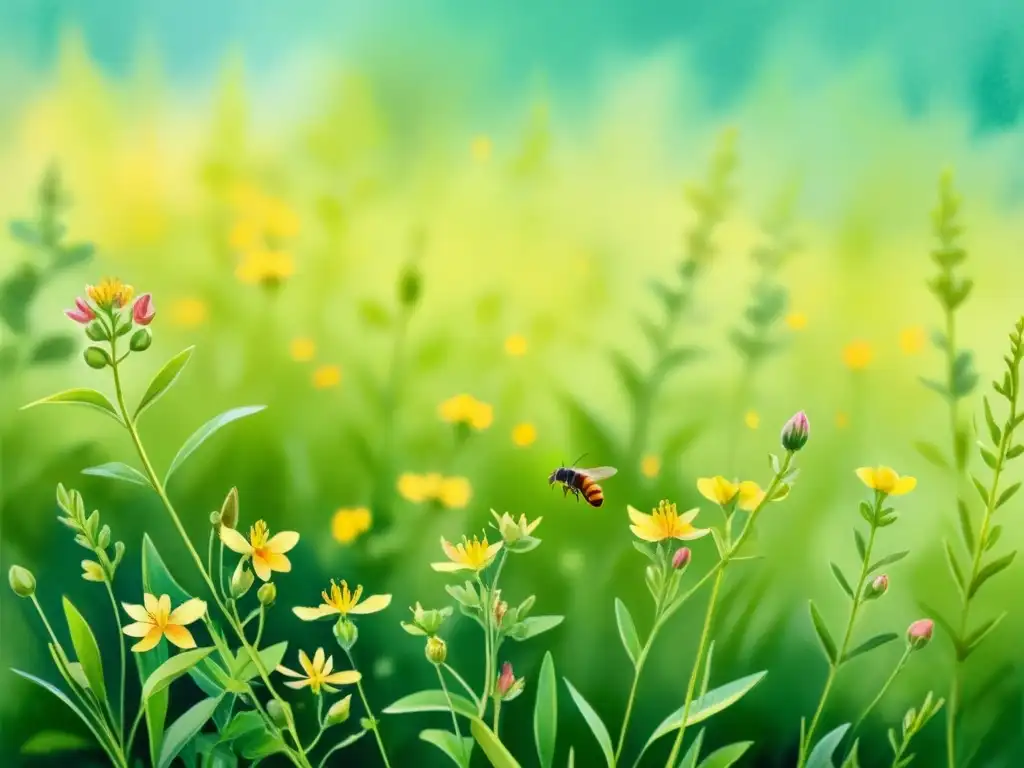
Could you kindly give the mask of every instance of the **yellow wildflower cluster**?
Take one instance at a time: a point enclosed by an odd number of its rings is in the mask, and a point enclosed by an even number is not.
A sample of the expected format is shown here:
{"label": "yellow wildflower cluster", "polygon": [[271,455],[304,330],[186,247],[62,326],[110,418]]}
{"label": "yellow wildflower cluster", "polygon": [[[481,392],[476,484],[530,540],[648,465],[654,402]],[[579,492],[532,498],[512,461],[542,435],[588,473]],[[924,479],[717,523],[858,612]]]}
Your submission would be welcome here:
{"label": "yellow wildflower cluster", "polygon": [[133,286],[125,284],[117,278],[104,278],[96,285],[90,285],[86,287],[86,293],[89,298],[98,308],[106,310],[113,308],[123,308],[129,304],[134,295]]}
{"label": "yellow wildflower cluster", "polygon": [[430,501],[436,501],[448,508],[464,508],[469,502],[471,495],[471,487],[468,479],[461,477],[445,477],[437,473],[429,473],[424,475],[409,473],[404,473],[399,478],[397,487],[400,494],[404,499],[414,503],[420,503]]}
{"label": "yellow wildflower cluster", "polygon": [[272,287],[291,277],[294,272],[294,264],[291,253],[286,248],[286,243],[298,234],[299,222],[295,212],[282,201],[250,189],[241,189],[236,195],[238,214],[229,237],[230,246],[240,256],[235,275],[240,281]]}
{"label": "yellow wildflower cluster", "polygon": [[901,476],[891,468],[886,466],[864,467],[856,469],[856,476],[869,488],[884,494],[894,496],[903,495],[913,490],[916,486],[916,478],[909,476]]}
{"label": "yellow wildflower cluster", "polygon": [[491,405],[480,401],[467,394],[461,394],[450,398],[441,403],[438,409],[441,419],[451,424],[465,424],[477,430],[487,429],[493,423],[493,409]]}
{"label": "yellow wildflower cluster", "polygon": [[696,507],[680,515],[675,504],[662,500],[657,508],[650,514],[643,513],[631,506],[627,505],[627,512],[632,523],[629,529],[640,539],[655,543],[671,538],[682,540],[691,540],[703,537],[709,533],[711,529],[699,529],[691,524],[700,511]]}
{"label": "yellow wildflower cluster", "polygon": [[463,535],[461,543],[453,545],[441,536],[441,547],[449,561],[432,563],[431,567],[436,571],[449,572],[464,570],[482,571],[489,566],[503,546],[503,540],[490,545],[485,534],[481,540],[475,536],[470,540]]}
{"label": "yellow wildflower cluster", "polygon": [[332,537],[341,544],[349,544],[356,540],[360,535],[368,531],[372,524],[372,516],[368,508],[362,507],[356,508],[342,508],[337,510],[332,519]]}

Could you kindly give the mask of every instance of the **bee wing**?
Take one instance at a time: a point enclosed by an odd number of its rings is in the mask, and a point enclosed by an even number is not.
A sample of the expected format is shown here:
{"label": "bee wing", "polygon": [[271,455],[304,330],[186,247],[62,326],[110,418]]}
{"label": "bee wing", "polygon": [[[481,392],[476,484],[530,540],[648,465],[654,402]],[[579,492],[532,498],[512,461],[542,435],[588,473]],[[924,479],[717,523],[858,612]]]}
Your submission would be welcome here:
{"label": "bee wing", "polygon": [[587,476],[596,482],[611,477],[617,473],[617,469],[609,466],[600,467],[585,469],[577,469],[576,471]]}

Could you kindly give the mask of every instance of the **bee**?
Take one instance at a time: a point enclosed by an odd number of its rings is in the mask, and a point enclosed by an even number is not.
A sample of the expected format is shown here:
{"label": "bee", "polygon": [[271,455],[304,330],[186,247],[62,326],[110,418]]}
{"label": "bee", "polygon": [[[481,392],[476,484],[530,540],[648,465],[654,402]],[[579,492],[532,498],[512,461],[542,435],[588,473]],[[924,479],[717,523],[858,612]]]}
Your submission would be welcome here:
{"label": "bee", "polygon": [[606,466],[587,469],[561,466],[549,475],[549,485],[553,486],[557,482],[563,485],[563,495],[574,494],[578,501],[581,495],[587,503],[596,508],[602,506],[604,499],[603,491],[598,482],[617,474],[617,468]]}

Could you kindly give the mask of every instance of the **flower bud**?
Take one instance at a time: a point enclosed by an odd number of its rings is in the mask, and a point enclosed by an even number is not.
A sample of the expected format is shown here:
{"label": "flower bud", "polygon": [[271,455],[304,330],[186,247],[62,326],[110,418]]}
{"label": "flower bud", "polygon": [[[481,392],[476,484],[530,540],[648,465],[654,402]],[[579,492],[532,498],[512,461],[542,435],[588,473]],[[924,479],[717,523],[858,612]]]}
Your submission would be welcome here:
{"label": "flower bud", "polygon": [[129,346],[132,351],[139,352],[144,351],[150,347],[152,342],[152,334],[148,328],[140,328],[130,337]]}
{"label": "flower bud", "polygon": [[865,588],[864,599],[868,600],[875,599],[884,595],[888,588],[889,584],[889,577],[885,574],[881,574],[873,579]]}
{"label": "flower bud", "polygon": [[508,610],[509,606],[507,602],[500,599],[500,590],[496,593],[493,611],[494,618],[497,625],[500,626],[503,618],[504,618]]}
{"label": "flower bud", "polygon": [[274,724],[278,727],[283,729],[288,727],[289,704],[280,702],[276,699],[271,699],[266,706],[267,712]]}
{"label": "flower bud", "polygon": [[501,672],[497,679],[495,687],[495,696],[502,701],[510,701],[523,692],[525,681],[522,679],[516,679],[511,663],[504,662]]}
{"label": "flower bud", "polygon": [[257,597],[261,605],[265,607],[269,607],[272,606],[276,599],[277,593],[276,585],[271,582],[266,582],[257,590]]}
{"label": "flower bud", "polygon": [[152,296],[149,292],[138,297],[134,303],[132,316],[135,323],[139,325],[145,326],[150,324],[155,316],[155,308],[152,301]]}
{"label": "flower bud", "polygon": [[781,433],[781,443],[784,449],[790,452],[795,452],[800,450],[807,443],[809,436],[809,422],[805,412],[801,410],[789,419],[784,426]]}
{"label": "flower bud", "polygon": [[9,583],[13,592],[20,597],[25,598],[33,596],[36,589],[36,581],[32,573],[24,567],[17,565],[12,565],[9,571]]}
{"label": "flower bud", "polygon": [[111,531],[108,525],[104,525],[101,529],[97,539],[97,544],[100,549],[106,549],[109,545],[111,537]]}
{"label": "flower bud", "polygon": [[442,609],[424,609],[418,601],[414,607],[410,609],[413,615],[413,620],[411,624],[401,624],[410,634],[431,636],[436,634],[445,620],[451,615],[452,611],[451,607],[446,607]]}
{"label": "flower bud", "polygon": [[239,505],[237,488],[233,486],[228,493],[222,505],[220,512],[220,524],[225,527],[233,530],[237,524],[239,516]]}
{"label": "flower bud", "polygon": [[934,630],[934,622],[930,619],[921,619],[912,623],[907,630],[907,642],[913,650],[917,650],[926,646],[932,638]]}
{"label": "flower bud", "polygon": [[355,624],[345,617],[343,617],[333,626],[333,632],[336,639],[339,644],[345,651],[349,651],[356,643],[358,639],[358,631]]}
{"label": "flower bud", "polygon": [[105,341],[109,340],[109,335],[104,325],[98,320],[92,320],[86,327],[85,331],[88,338],[93,341]]}
{"label": "flower bud", "polygon": [[88,560],[84,560],[80,563],[83,570],[82,576],[83,580],[94,582],[104,582],[105,575],[101,565],[94,561]]}
{"label": "flower bud", "polygon": [[86,363],[89,367],[94,369],[99,370],[104,368],[111,364],[111,359],[108,353],[103,349],[97,346],[90,346],[84,351],[83,356]]}
{"label": "flower bud", "polygon": [[349,719],[351,711],[351,693],[336,702],[329,708],[324,720],[324,726],[327,727],[343,724]]}
{"label": "flower bud", "polygon": [[209,519],[211,526],[215,527],[221,524],[221,514],[218,510],[214,510],[209,514]]}
{"label": "flower bud", "polygon": [[685,568],[689,563],[691,559],[691,550],[687,547],[680,547],[674,554],[672,560],[672,567],[677,570]]}
{"label": "flower bud", "polygon": [[244,596],[249,590],[254,582],[254,576],[245,566],[245,560],[240,560],[232,576],[230,584],[230,593],[232,597],[237,600]]}
{"label": "flower bud", "polygon": [[124,543],[120,541],[116,541],[114,544],[114,551],[115,555],[112,564],[115,569],[118,567],[125,553],[125,547]]}
{"label": "flower bud", "polygon": [[428,660],[435,665],[439,665],[445,662],[447,655],[447,647],[445,641],[436,635],[427,638],[425,649],[425,655]]}

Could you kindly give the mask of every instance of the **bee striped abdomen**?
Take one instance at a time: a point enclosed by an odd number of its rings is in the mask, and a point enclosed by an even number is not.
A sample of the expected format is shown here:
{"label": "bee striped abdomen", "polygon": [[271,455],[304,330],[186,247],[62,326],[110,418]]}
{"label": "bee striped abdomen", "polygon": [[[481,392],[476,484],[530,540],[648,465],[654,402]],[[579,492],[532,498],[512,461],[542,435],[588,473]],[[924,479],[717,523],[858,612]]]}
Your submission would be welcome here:
{"label": "bee striped abdomen", "polygon": [[595,507],[600,507],[603,503],[604,498],[602,489],[600,485],[587,476],[581,474],[577,476],[580,478],[579,489],[588,503]]}

